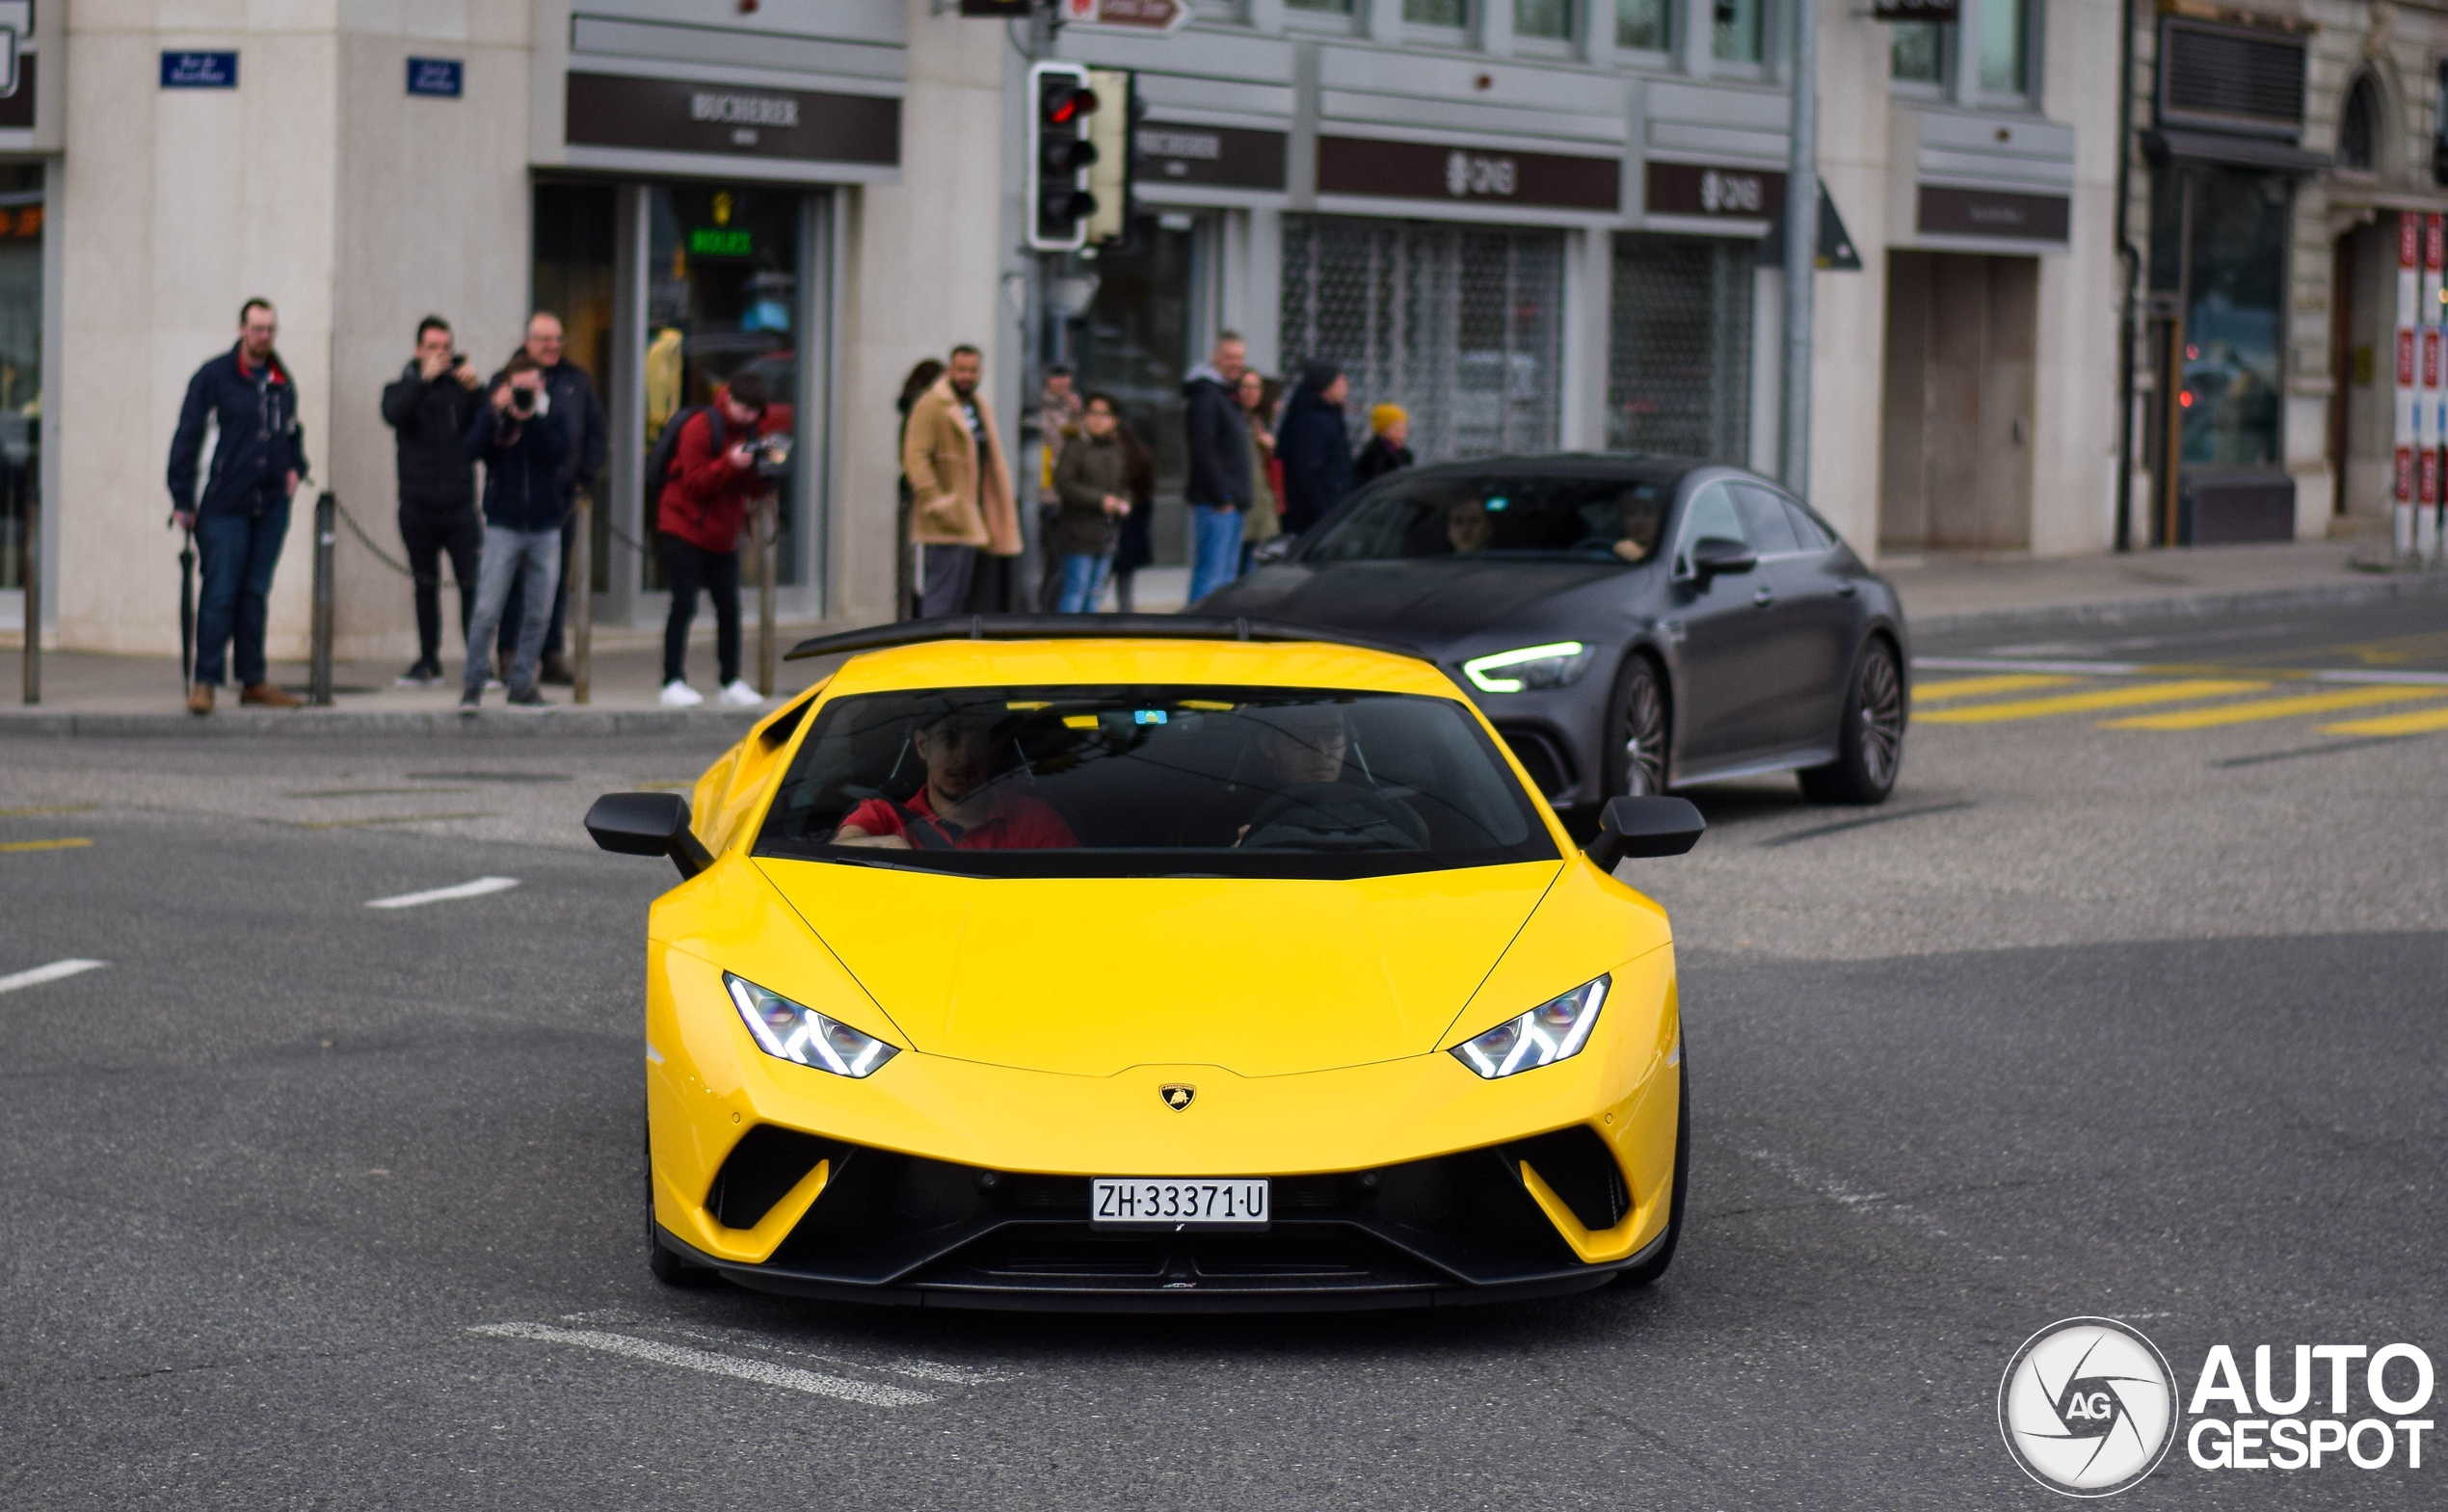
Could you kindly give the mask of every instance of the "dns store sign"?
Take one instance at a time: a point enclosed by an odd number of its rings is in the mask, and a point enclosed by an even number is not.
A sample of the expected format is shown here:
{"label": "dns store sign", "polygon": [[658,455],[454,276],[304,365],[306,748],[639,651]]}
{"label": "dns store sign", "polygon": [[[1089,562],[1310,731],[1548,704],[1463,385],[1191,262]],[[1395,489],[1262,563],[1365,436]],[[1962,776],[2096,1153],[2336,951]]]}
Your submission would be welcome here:
{"label": "dns store sign", "polygon": [[1454,150],[1446,158],[1445,178],[1448,195],[1456,198],[1510,198],[1516,194],[1517,174],[1515,160],[1508,156],[1485,155]]}

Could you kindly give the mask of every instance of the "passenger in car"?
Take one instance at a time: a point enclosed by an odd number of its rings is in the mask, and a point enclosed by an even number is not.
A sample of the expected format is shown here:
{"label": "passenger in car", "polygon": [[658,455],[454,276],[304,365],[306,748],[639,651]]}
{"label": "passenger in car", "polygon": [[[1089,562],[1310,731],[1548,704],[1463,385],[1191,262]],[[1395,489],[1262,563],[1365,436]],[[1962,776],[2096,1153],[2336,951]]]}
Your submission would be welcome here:
{"label": "passenger in car", "polygon": [[1619,536],[1608,548],[1624,562],[1636,564],[1647,560],[1656,548],[1663,521],[1663,510],[1654,491],[1646,486],[1624,490],[1617,499],[1617,521]]}
{"label": "passenger in car", "polygon": [[1415,849],[1426,844],[1426,826],[1408,806],[1368,785],[1341,782],[1354,744],[1343,709],[1332,704],[1297,704],[1250,710],[1259,728],[1255,743],[1272,777],[1266,795],[1236,835],[1235,848],[1353,849]]}
{"label": "passenger in car", "polygon": [[835,831],[832,843],[845,846],[891,849],[1019,849],[1074,847],[1079,842],[1059,812],[1040,800],[990,782],[998,748],[998,714],[954,710],[921,721],[911,736],[911,747],[925,770],[925,783],[906,803],[878,796],[857,805]]}
{"label": "passenger in car", "polygon": [[1482,500],[1463,498],[1448,508],[1446,522],[1447,543],[1454,553],[1471,553],[1486,549],[1492,541],[1494,523]]}

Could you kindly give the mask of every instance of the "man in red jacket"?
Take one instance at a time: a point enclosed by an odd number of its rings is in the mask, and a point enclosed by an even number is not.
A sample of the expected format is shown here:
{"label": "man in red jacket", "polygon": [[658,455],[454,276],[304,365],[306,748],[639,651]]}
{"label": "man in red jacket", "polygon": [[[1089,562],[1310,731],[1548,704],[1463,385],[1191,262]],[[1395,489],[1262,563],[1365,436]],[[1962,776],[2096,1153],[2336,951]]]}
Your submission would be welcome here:
{"label": "man in red jacket", "polygon": [[762,697],[740,677],[739,544],[751,503],[773,490],[773,483],[757,472],[754,443],[768,408],[768,395],[761,375],[743,371],[732,378],[708,408],[691,414],[682,425],[659,501],[660,553],[672,599],[665,636],[662,705],[686,708],[705,701],[685,680],[684,658],[700,586],[711,597],[717,620],[717,651],[721,703],[737,706],[759,704]]}

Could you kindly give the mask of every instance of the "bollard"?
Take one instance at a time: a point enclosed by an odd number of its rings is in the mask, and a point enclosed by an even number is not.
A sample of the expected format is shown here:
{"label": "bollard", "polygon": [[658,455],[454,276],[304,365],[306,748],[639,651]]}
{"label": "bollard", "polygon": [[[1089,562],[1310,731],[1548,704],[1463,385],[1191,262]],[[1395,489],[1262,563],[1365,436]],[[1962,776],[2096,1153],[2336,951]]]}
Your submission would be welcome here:
{"label": "bollard", "polygon": [[575,525],[570,561],[565,564],[572,680],[572,703],[582,705],[591,702],[592,496],[581,491],[575,500]]}
{"label": "bollard", "polygon": [[21,659],[23,703],[31,705],[40,703],[40,676],[41,581],[40,548],[40,500],[31,490],[26,500],[20,555],[23,591],[23,629]]}
{"label": "bollard", "polygon": [[329,707],[333,702],[333,641],[334,632],[333,579],[336,512],[336,496],[329,490],[319,492],[314,508],[313,543],[314,546],[310,664],[308,702],[310,705]]}
{"label": "bollard", "polygon": [[757,689],[761,696],[771,699],[775,688],[775,587],[774,546],[777,530],[774,497],[767,495],[765,501],[757,507],[758,519],[751,529],[756,547],[758,597],[758,611]]}

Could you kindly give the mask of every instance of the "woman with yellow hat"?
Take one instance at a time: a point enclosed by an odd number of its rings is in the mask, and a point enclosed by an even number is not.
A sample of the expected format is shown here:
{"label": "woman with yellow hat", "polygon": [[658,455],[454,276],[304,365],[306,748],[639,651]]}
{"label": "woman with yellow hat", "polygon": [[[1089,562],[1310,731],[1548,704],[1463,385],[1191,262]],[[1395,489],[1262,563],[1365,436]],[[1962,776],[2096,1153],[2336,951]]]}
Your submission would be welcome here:
{"label": "woman with yellow hat", "polygon": [[1403,407],[1391,403],[1380,403],[1370,410],[1372,437],[1359,453],[1354,464],[1355,481],[1364,485],[1381,476],[1413,464],[1414,457],[1408,446],[1408,415]]}

